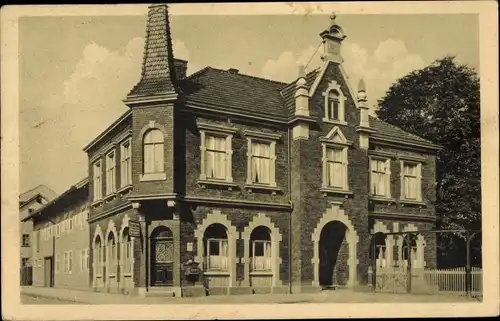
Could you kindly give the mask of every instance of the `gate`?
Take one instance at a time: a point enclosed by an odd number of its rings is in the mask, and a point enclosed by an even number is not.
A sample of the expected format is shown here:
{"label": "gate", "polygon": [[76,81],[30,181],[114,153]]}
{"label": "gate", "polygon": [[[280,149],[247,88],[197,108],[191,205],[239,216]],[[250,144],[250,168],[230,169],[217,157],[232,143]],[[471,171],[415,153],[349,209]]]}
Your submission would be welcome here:
{"label": "gate", "polygon": [[378,292],[401,293],[405,293],[407,288],[408,274],[405,268],[399,267],[394,267],[390,268],[377,268],[375,275],[376,281],[375,290]]}

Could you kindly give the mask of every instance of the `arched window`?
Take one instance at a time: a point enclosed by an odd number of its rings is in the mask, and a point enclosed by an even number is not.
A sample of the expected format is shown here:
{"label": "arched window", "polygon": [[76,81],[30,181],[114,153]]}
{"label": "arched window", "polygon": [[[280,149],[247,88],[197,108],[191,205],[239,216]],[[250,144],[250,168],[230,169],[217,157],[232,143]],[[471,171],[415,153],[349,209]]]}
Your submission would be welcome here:
{"label": "arched window", "polygon": [[94,242],[93,254],[94,258],[93,260],[94,262],[94,272],[95,276],[101,276],[102,274],[102,242],[100,236],[97,236]]}
{"label": "arched window", "polygon": [[272,271],[271,259],[272,255],[271,250],[271,242],[270,231],[267,227],[263,226],[257,226],[252,232],[250,236],[250,246],[251,268],[252,271]]}
{"label": "arched window", "polygon": [[411,237],[411,241],[407,242],[408,241],[403,241],[402,253],[403,265],[406,268],[408,264],[408,259],[411,255],[411,259],[412,267],[413,268],[417,267],[418,259],[417,245],[416,241],[414,237]]}
{"label": "arched window", "polygon": [[129,229],[127,226],[123,231],[121,237],[120,245],[121,245],[120,259],[122,263],[122,270],[124,274],[131,273],[132,269],[132,265],[130,264],[132,256],[133,256],[131,239],[129,233]]}
{"label": "arched window", "polygon": [[164,140],[163,133],[158,129],[153,129],[146,132],[144,136],[143,147],[143,156],[144,162],[143,167],[144,173],[160,173],[164,171]]}
{"label": "arched window", "polygon": [[205,231],[204,235],[205,257],[205,263],[207,270],[224,271],[228,271],[228,238],[226,228],[222,224],[214,223],[209,226]]}
{"label": "arched window", "polygon": [[113,233],[109,232],[107,240],[106,249],[107,254],[106,256],[107,270],[108,270],[107,274],[110,275],[116,275],[117,265],[116,266],[117,256],[116,241]]}
{"label": "arched window", "polygon": [[337,90],[331,90],[328,94],[328,102],[326,107],[325,105],[325,117],[329,120],[340,120],[340,96]]}

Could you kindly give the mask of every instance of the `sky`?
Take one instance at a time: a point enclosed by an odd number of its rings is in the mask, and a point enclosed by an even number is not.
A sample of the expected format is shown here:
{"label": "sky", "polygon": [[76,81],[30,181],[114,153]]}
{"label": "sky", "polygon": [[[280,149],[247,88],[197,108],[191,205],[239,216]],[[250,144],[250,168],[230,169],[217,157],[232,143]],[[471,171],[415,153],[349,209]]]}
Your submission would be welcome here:
{"label": "sky", "polygon": [[[23,17],[19,19],[20,167],[20,193],[43,183],[60,194],[88,174],[88,159],[82,148],[128,109],[121,101],[140,77],[147,14],[143,16],[111,16]],[[298,64],[308,64],[307,71],[320,66],[320,32],[327,28],[330,21],[328,15],[204,16],[172,15],[170,19],[175,57],[188,60],[188,75],[207,66],[224,69],[237,68],[241,73],[288,82],[297,77]],[[347,36],[342,45],[342,53],[345,68],[354,91],[360,78],[365,80],[370,106],[374,106],[393,82],[413,70],[422,68],[447,55],[455,55],[457,62],[467,64],[479,72],[479,35],[478,16],[473,14],[380,15],[359,15],[338,15],[337,20]]]}

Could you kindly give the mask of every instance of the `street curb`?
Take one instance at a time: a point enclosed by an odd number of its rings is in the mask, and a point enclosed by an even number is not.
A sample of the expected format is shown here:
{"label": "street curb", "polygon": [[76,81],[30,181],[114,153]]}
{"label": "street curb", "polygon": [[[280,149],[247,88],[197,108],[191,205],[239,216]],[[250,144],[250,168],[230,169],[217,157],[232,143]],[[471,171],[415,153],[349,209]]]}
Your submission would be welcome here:
{"label": "street curb", "polygon": [[54,299],[62,301],[72,302],[79,303],[85,303],[74,299],[70,298],[62,298],[60,297],[47,294],[41,294],[25,292],[21,292],[21,295],[29,296],[35,298],[43,298]]}

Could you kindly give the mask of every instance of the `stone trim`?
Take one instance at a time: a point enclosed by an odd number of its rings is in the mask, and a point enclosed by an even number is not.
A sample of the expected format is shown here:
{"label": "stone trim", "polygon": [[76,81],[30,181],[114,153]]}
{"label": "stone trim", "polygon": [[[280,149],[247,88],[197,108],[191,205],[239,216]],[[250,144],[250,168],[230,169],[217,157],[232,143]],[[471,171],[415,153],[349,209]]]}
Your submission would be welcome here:
{"label": "stone trim", "polygon": [[[92,282],[92,286],[95,287],[97,286],[96,281],[98,275],[102,278],[103,270],[102,272],[103,253],[102,249],[104,248],[104,239],[102,234],[102,230],[99,224],[97,224],[94,231],[94,235],[92,241],[93,257],[92,261],[93,277]],[[97,273],[96,255],[95,253],[96,245],[96,241],[97,237],[99,237],[101,242],[99,257],[98,259],[101,266],[100,273]]]}
{"label": "stone trim", "polygon": [[236,244],[237,234],[236,227],[232,225],[230,221],[225,214],[222,214],[220,210],[214,210],[210,213],[208,213],[206,218],[198,225],[196,230],[194,231],[195,237],[197,240],[197,250],[196,259],[198,263],[202,264],[204,261],[204,248],[203,239],[205,230],[212,224],[216,223],[225,226],[228,239],[228,249],[229,271],[230,275],[229,282],[229,287],[236,285]]}
{"label": "stone trim", "polygon": [[241,234],[241,239],[244,240],[244,254],[245,262],[244,268],[245,272],[244,281],[247,285],[250,280],[250,275],[257,272],[250,273],[250,240],[251,234],[254,229],[260,226],[264,226],[270,229],[271,233],[271,250],[272,272],[265,275],[269,275],[272,274],[272,286],[281,286],[282,282],[279,278],[279,270],[281,259],[279,251],[279,245],[282,240],[282,236],[277,226],[272,222],[268,216],[261,212],[254,216],[247,227],[246,226]]}
{"label": "stone trim", "polygon": [[[109,220],[108,222],[108,226],[106,232],[106,237],[104,241],[105,252],[106,258],[106,278],[108,281],[111,276],[116,277],[116,273],[110,273],[110,261],[108,260],[109,256],[109,253],[110,249],[107,243],[108,243],[108,238],[110,233],[112,233],[115,241],[116,253],[117,254],[118,251],[118,233],[115,224],[113,220]],[[115,264],[119,262],[117,262],[117,256],[116,254],[116,257],[112,257]],[[106,285],[109,286],[109,282],[106,282]]]}
{"label": "stone trim", "polygon": [[[328,123],[334,123],[344,125],[348,125],[345,121],[345,102],[346,98],[341,89],[339,84],[333,79],[328,85],[327,89],[323,92],[324,100],[324,112],[322,120]],[[329,94],[333,91],[338,93],[339,107],[338,113],[339,115],[339,119],[331,119],[327,118],[327,110],[329,102]]]}
{"label": "stone trim", "polygon": [[340,206],[335,204],[331,204],[331,207],[326,210],[317,225],[312,235],[312,240],[314,244],[314,255],[312,261],[314,268],[314,275],[313,286],[319,286],[319,244],[321,232],[326,224],[333,221],[338,221],[344,224],[347,228],[346,235],[345,237],[348,244],[349,252],[349,258],[347,263],[349,267],[349,274],[348,287],[354,287],[357,283],[357,266],[358,262],[357,255],[357,245],[359,238],[353,224]]}

